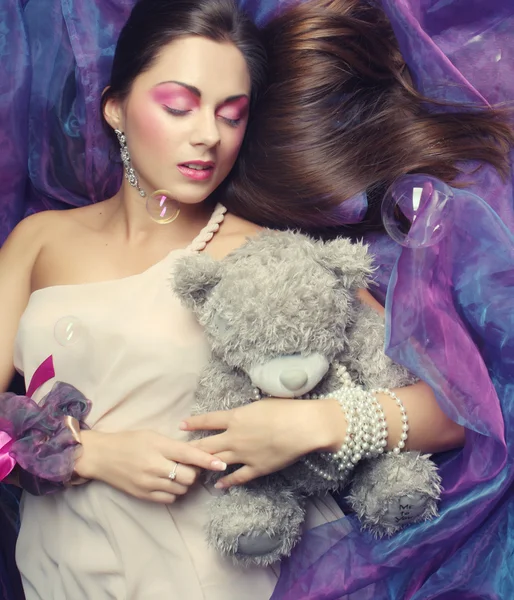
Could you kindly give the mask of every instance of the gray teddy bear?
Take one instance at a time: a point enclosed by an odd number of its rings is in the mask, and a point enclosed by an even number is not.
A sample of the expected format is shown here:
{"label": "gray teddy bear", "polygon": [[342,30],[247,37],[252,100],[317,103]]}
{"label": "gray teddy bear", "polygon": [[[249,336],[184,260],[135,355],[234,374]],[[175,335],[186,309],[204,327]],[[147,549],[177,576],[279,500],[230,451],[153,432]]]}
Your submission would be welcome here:
{"label": "gray teddy bear", "polygon": [[[265,230],[219,262],[205,253],[184,257],[177,261],[172,278],[174,292],[193,311],[204,329],[212,351],[211,361],[200,377],[193,414],[236,408],[252,402],[264,395],[283,398],[317,397],[348,386],[359,385],[366,389],[403,387],[417,380],[407,370],[393,362],[384,354],[384,322],[379,313],[358,301],[357,289],[367,287],[372,269],[366,246],[341,238],[328,242],[315,241],[299,233]],[[230,489],[215,497],[210,506],[207,533],[209,543],[240,565],[268,565],[288,555],[301,536],[307,497],[349,487],[348,501],[364,526],[379,536],[392,534],[408,524],[430,519],[437,515],[437,503],[440,493],[440,478],[430,457],[412,451],[396,455],[386,453],[370,460],[362,460],[353,471],[342,473],[328,453],[313,453],[279,472]],[[208,474],[209,482],[221,476]],[[202,431],[199,437],[212,434]]]}

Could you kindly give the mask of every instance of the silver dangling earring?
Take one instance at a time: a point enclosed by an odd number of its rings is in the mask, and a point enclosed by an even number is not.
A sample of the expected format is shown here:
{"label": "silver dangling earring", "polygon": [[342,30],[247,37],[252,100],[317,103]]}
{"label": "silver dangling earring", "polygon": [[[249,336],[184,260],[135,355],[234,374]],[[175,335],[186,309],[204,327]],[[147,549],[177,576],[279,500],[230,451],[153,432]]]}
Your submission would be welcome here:
{"label": "silver dangling earring", "polygon": [[125,135],[122,131],[115,129],[115,133],[118,139],[120,146],[120,153],[124,167],[125,177],[131,186],[137,189],[141,197],[146,197],[146,193],[139,185],[139,181],[131,163],[131,159],[127,144]]}
{"label": "silver dangling earring", "polygon": [[176,220],[180,213],[180,204],[172,198],[170,192],[161,189],[156,191],[148,197],[145,191],[141,188],[135,171],[132,166],[130,155],[126,141],[126,136],[122,131],[115,129],[115,133],[119,141],[121,158],[124,166],[125,176],[131,186],[137,189],[141,197],[147,197],[146,204],[146,209],[151,219],[158,224],[167,224]]}

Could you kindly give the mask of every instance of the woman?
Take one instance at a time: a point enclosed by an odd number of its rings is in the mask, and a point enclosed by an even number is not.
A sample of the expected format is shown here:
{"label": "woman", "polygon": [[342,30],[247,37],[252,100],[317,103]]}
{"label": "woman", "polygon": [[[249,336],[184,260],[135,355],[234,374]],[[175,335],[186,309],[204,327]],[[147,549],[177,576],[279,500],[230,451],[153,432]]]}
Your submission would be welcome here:
{"label": "woman", "polygon": [[[104,96],[104,114],[111,128],[118,131],[128,176],[117,196],[101,204],[61,214],[47,213],[24,221],[2,250],[6,287],[23,290],[11,308],[14,341],[16,325],[21,319],[16,348],[16,366],[25,372],[27,383],[51,350],[57,378],[77,385],[93,402],[88,422],[94,430],[82,432],[83,453],[76,465],[77,475],[96,481],[44,498],[25,497],[18,558],[28,597],[121,597],[125,594],[151,598],[174,592],[182,597],[237,598],[248,585],[255,598],[269,597],[276,577],[272,571],[240,572],[219,560],[203,546],[201,511],[209,492],[193,484],[197,473],[192,467],[217,468],[215,453],[232,463],[245,463],[243,470],[225,480],[230,485],[274,470],[311,450],[339,448],[345,435],[345,420],[336,401],[315,404],[274,401],[253,404],[242,415],[212,415],[201,427],[228,427],[227,434],[210,440],[224,444],[206,453],[174,438],[192,400],[196,375],[207,358],[203,341],[191,318],[161,292],[176,253],[193,242],[213,211],[212,194],[230,171],[242,141],[255,77],[254,54],[225,31],[213,39],[212,29],[192,30],[176,17],[180,3],[157,10],[160,3],[143,1],[137,6],[119,41],[111,84]],[[464,431],[440,410],[429,387],[422,383],[400,392],[411,422],[410,447],[433,452],[461,445]],[[205,250],[219,259],[259,228],[230,214]],[[147,216],[140,196],[165,187],[180,204],[180,215],[167,227],[156,226]],[[389,447],[396,445],[400,432],[397,408],[387,395],[380,397],[390,426]],[[176,40],[168,34],[150,45],[144,35],[164,26],[166,15],[182,35]],[[197,3],[197,16],[218,18],[219,2]],[[272,430],[283,443],[262,450],[262,442]],[[337,511],[328,504],[324,516],[311,511],[313,523],[335,516]],[[124,50],[142,61],[130,71]],[[91,313],[93,299],[103,301],[103,313]],[[156,357],[148,347],[161,337],[163,344]],[[173,323],[150,319],[169,310]],[[25,264],[17,282],[9,265]],[[99,344],[90,344],[100,338],[111,354],[105,358]],[[34,329],[41,318],[53,328]],[[172,506],[160,511],[147,500]],[[13,372],[6,360],[5,385]],[[195,344],[184,344],[181,334],[189,335]],[[255,437],[249,438],[246,422],[251,422]],[[47,382],[36,393],[39,399],[48,389]],[[76,532],[71,550],[68,530]],[[166,311],[160,313],[158,301],[165,301]],[[175,217],[176,205],[170,201],[169,209]],[[294,436],[280,435],[283,430],[296,432]],[[364,292],[362,300],[374,303]],[[137,343],[138,353],[129,354]]]}

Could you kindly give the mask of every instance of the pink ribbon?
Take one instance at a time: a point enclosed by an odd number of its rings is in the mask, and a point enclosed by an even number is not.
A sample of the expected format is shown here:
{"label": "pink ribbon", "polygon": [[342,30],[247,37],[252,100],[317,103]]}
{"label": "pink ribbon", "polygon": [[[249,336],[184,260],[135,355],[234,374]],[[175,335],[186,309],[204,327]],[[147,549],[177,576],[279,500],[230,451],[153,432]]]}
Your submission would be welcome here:
{"label": "pink ribbon", "polygon": [[[16,461],[10,456],[10,449],[14,441],[6,432],[0,431],[0,483],[9,475],[16,465]],[[51,354],[36,370],[31,379],[27,393],[27,397],[32,397],[33,393],[41,386],[55,376],[53,361]]]}
{"label": "pink ribbon", "polygon": [[44,384],[55,376],[52,354],[41,363],[34,373],[31,379],[29,386],[27,390],[27,396],[31,398],[36,390]]}
{"label": "pink ribbon", "polygon": [[12,438],[6,433],[0,430],[0,481],[6,478],[13,469],[17,462],[10,456],[9,452],[13,442]]}

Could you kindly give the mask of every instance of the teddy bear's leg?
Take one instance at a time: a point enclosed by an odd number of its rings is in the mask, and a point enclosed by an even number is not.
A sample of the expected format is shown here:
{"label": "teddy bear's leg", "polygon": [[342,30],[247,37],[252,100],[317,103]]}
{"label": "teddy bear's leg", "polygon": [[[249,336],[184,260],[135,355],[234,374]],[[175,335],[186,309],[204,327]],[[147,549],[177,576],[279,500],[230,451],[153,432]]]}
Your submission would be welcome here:
{"label": "teddy bear's leg", "polygon": [[430,460],[429,455],[422,455],[417,452],[406,452],[399,455],[386,454],[363,464],[356,470],[348,500],[358,516],[364,528],[368,529],[378,537],[391,535],[411,524],[434,518],[438,514],[437,505],[441,493],[440,478],[435,464]]}
{"label": "teddy bear's leg", "polygon": [[209,543],[223,554],[231,557],[235,563],[243,566],[256,565],[265,566],[273,563],[288,555],[301,536],[304,519],[304,509],[300,500],[287,490],[271,489],[264,485],[258,488],[236,486],[217,498],[211,503],[207,532]]}

